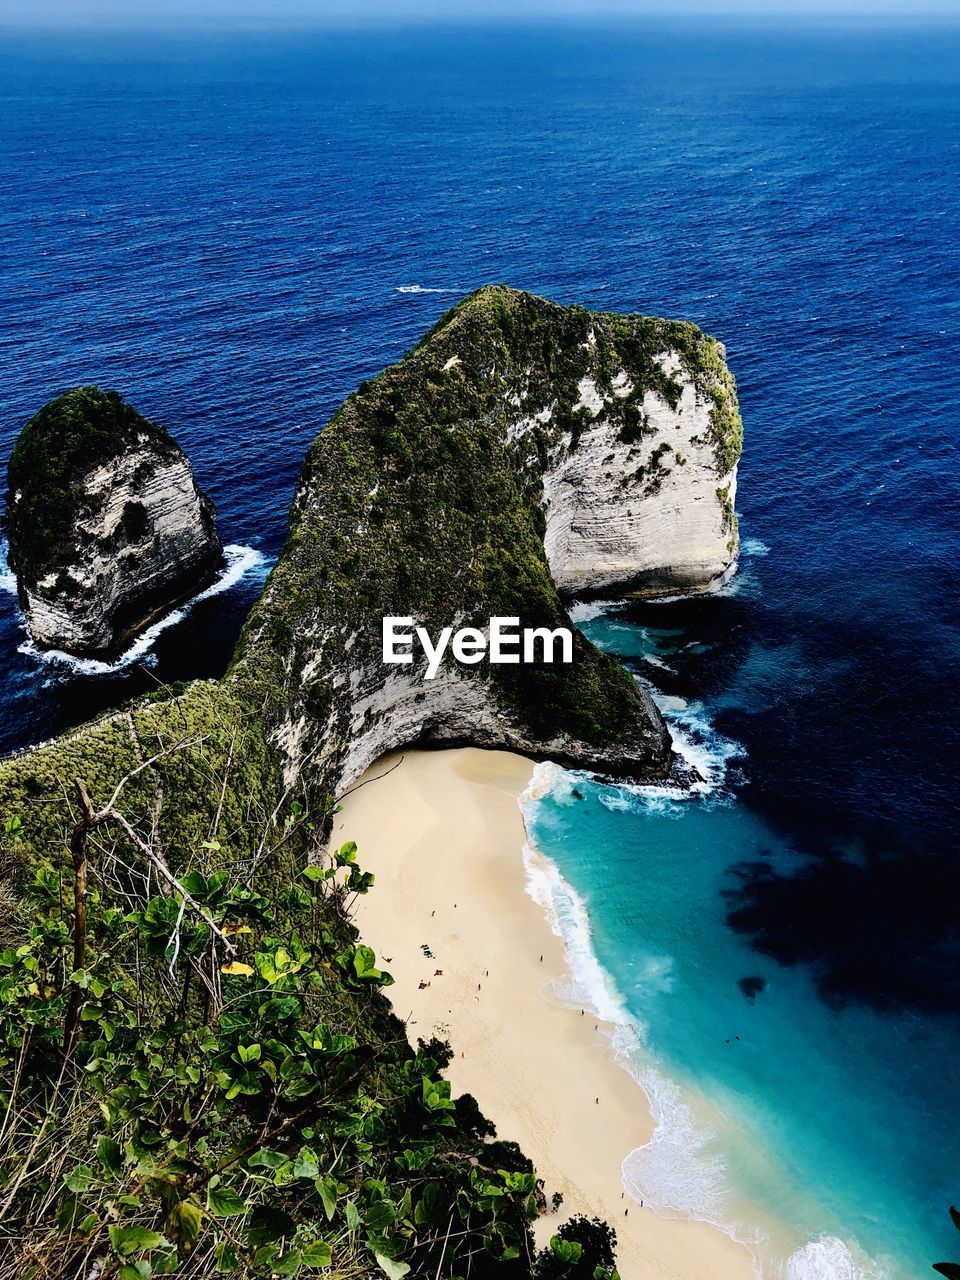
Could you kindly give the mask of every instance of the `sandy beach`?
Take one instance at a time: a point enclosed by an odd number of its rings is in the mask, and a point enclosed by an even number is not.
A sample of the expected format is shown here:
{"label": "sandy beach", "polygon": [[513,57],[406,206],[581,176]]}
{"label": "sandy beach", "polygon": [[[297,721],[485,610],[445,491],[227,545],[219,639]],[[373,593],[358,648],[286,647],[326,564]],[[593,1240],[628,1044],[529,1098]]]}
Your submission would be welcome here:
{"label": "sandy beach", "polygon": [[[450,1041],[455,1056],[448,1071],[455,1093],[471,1092],[502,1138],[516,1140],[535,1163],[549,1199],[557,1190],[564,1196],[560,1213],[537,1223],[538,1240],[545,1242],[563,1219],[577,1212],[607,1219],[617,1230],[619,1270],[624,1280],[752,1280],[756,1268],[748,1251],[708,1224],[665,1219],[625,1197],[620,1174],[622,1159],[651,1138],[653,1123],[640,1088],[612,1058],[610,1027],[561,1003],[553,989],[566,970],[562,944],[526,891],[522,852],[525,834],[518,798],[531,777],[532,763],[511,753],[465,750],[408,753],[383,759],[348,793],[336,822],[335,839],[357,841],[361,866],[376,873],[376,888],[358,903],[358,926],[397,980],[387,993],[414,1040],[436,1034]],[[421,948],[426,942],[435,958],[425,958]]]}

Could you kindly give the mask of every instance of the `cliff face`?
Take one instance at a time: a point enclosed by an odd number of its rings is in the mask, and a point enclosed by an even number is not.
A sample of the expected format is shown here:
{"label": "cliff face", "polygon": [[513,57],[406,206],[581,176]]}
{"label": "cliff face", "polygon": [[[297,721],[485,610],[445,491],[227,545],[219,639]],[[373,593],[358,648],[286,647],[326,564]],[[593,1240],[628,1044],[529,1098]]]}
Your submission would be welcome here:
{"label": "cliff face", "polygon": [[[572,627],[563,597],[597,591],[699,590],[728,566],[738,549],[733,500],[741,433],[734,388],[719,345],[686,323],[596,314],[493,286],[455,306],[411,354],[349,397],[309,450],[295,497],[287,546],[249,618],[226,679],[150,706],[151,733],[177,741],[187,707],[202,702],[205,716],[246,719],[245,735],[277,765],[277,786],[315,813],[385,751],[414,742],[500,746],[607,773],[638,777],[662,776],[671,764],[669,735],[654,705],[625,669],[576,632],[571,665],[462,666],[447,658],[435,680],[427,680],[422,658],[409,667],[384,665],[381,651],[383,615],[412,616],[435,636],[444,626],[485,626],[491,616],[519,617],[521,626]],[[93,505],[46,515],[46,525],[26,522],[27,508],[43,511],[27,488],[29,432],[24,432],[11,465],[11,540],[25,593],[49,609],[38,567],[75,517],[86,564],[103,554],[104,580],[110,582],[106,540],[88,531],[112,529],[121,562],[136,545],[123,529],[124,499],[96,485]],[[128,769],[127,719],[118,713],[110,754],[101,728],[90,726],[0,767],[0,801],[10,812],[60,786],[60,777],[87,776],[97,799]],[[168,438],[151,436],[142,474],[115,452],[112,474],[146,506],[146,495],[189,492],[191,502],[153,502],[151,510],[204,511],[181,455]],[[160,826],[176,842],[181,820],[171,781]],[[114,411],[132,416],[129,438],[145,451],[143,421],[113,396]],[[69,474],[99,477],[106,466],[102,454]],[[42,827],[50,807],[32,802],[27,808]],[[20,520],[34,543],[18,538]]]}
{"label": "cliff face", "polygon": [[[735,515],[737,432],[731,421],[725,434],[721,416],[735,412],[734,387],[723,364],[723,348],[703,339],[692,363],[670,345],[652,357],[668,381],[662,388],[637,386],[626,369],[620,368],[602,390],[593,368],[579,382],[576,409],[585,420],[576,443],[565,433],[550,440],[542,479],[547,525],[544,543],[553,578],[561,593],[586,597],[618,592],[638,595],[703,591],[730,565],[738,547]],[[508,427],[518,440],[533,434],[552,420],[550,405]],[[597,343],[594,328],[587,343]]]}
{"label": "cliff face", "polygon": [[669,736],[654,706],[620,665],[578,637],[572,667],[446,666],[436,680],[424,680],[424,665],[384,667],[380,650],[383,614],[411,615],[434,635],[444,626],[482,628],[492,615],[516,616],[523,626],[571,626],[561,596],[614,591],[701,590],[726,569],[738,551],[733,501],[741,432],[734,388],[719,345],[688,324],[585,312],[493,286],[456,306],[411,354],[348,399],[310,449],[294,501],[289,543],[247,625],[231,677],[261,707],[269,736],[283,754],[287,779],[304,776],[329,789],[348,783],[384,751],[412,741],[503,746],[606,772],[640,777],[662,775],[670,764]]}
{"label": "cliff face", "polygon": [[166,431],[140,416],[116,394],[84,386],[49,403],[31,420],[17,441],[8,468],[7,521],[11,565],[17,576],[20,601],[36,644],[86,656],[108,656],[153,619],[210,582],[222,557],[213,504],[197,487],[187,458]]}

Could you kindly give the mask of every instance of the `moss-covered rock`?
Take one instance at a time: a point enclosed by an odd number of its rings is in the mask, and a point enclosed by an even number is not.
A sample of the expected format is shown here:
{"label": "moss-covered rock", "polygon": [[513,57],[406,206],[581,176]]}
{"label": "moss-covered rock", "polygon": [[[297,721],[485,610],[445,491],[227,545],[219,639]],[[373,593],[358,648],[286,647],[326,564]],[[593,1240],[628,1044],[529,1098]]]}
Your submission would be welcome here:
{"label": "moss-covered rock", "polygon": [[8,468],[7,523],[11,564],[17,575],[19,596],[32,636],[39,645],[85,656],[110,654],[148,622],[208,583],[222,561],[213,504],[197,487],[185,454],[163,428],[145,419],[116,393],[89,386],[70,391],[47,404],[26,426],[14,446]]}
{"label": "moss-covered rock", "polygon": [[325,786],[353,777],[383,751],[412,740],[505,746],[596,769],[645,777],[667,768],[670,742],[655,708],[624,670],[578,635],[572,666],[452,666],[426,681],[422,667],[385,668],[380,657],[382,616],[411,615],[434,635],[444,626],[484,626],[491,616],[519,617],[522,627],[571,625],[561,595],[617,590],[700,589],[725,570],[736,553],[736,526],[732,508],[740,433],[734,388],[718,344],[687,323],[592,313],[493,285],[455,305],[410,355],[350,396],[309,450],[294,501],[289,542],[242,636],[230,678],[263,708],[265,724],[293,776],[305,768]]}

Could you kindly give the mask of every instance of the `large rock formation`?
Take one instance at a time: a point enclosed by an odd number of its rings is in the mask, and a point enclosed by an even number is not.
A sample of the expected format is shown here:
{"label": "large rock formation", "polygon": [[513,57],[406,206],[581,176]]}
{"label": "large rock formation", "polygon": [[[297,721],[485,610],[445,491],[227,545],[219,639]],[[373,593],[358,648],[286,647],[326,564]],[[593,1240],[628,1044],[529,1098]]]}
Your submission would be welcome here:
{"label": "large rock formation", "polygon": [[[503,746],[592,770],[641,778],[661,776],[671,767],[670,735],[649,697],[624,668],[577,633],[573,664],[522,666],[444,664],[436,679],[425,680],[424,664],[385,666],[381,649],[383,615],[412,615],[434,635],[444,626],[485,625],[490,616],[517,616],[523,626],[571,626],[564,598],[590,591],[701,590],[733,561],[738,547],[733,497],[741,431],[733,384],[718,344],[687,323],[587,313],[495,286],[471,296],[448,313],[412,353],[347,399],[310,449],[294,499],[288,543],[245,627],[226,678],[157,696],[0,765],[0,811],[22,814],[28,840],[57,820],[59,839],[70,834],[59,804],[64,778],[85,777],[95,798],[109,796],[119,777],[135,770],[124,791],[129,811],[174,849],[189,849],[205,819],[205,794],[218,819],[263,801],[254,788],[296,799],[321,833],[326,804],[386,750],[411,743]],[[237,857],[246,831],[241,820],[229,834]]]}
{"label": "large rock formation", "polygon": [[[341,890],[309,897],[296,876],[327,838],[330,799],[382,751],[414,741],[503,745],[604,771],[655,777],[670,767],[670,738],[655,708],[625,669],[579,636],[570,666],[445,666],[438,677],[381,662],[381,617],[411,614],[431,631],[513,615],[525,626],[570,624],[563,598],[587,590],[701,590],[737,553],[733,495],[740,431],[733,389],[717,345],[687,324],[598,315],[493,287],[462,302],[411,354],[347,400],[311,448],[296,494],[287,545],[248,621],[226,679],[164,689],[0,764],[0,948],[21,948],[38,967],[31,985],[6,984],[33,1031],[6,1054],[64,1103],[30,1112],[16,1095],[25,1164],[8,1159],[5,1229],[19,1256],[54,1258],[64,1276],[105,1260],[108,1217],[97,1210],[124,1177],[111,1153],[171,1152],[185,1173],[125,1207],[123,1221],[194,1244],[207,1171],[240,1161],[234,1128],[251,1125],[216,1101],[244,1088],[259,1133],[282,1147],[307,1122],[338,1181],[344,1134],[378,1106],[387,1122],[345,1161],[369,1230],[348,1235],[380,1248],[381,1206],[425,1204],[423,1237],[446,1253],[444,1189],[428,1202],[419,1167],[397,1177],[411,1146],[428,1154],[419,1098],[423,1064],[396,1050],[403,1028],[389,1021],[342,945],[354,941]],[[26,604],[42,617],[62,572],[84,600],[147,540],[142,518],[124,508],[170,513],[146,495],[196,493],[180,455],[117,398],[110,400],[112,430],[98,433],[100,393],[85,391],[53,404],[23,436],[11,467],[11,537]],[[314,945],[308,998],[264,999],[259,978],[222,1002],[220,986],[255,972],[247,963],[222,965],[234,937],[283,955]],[[457,1101],[430,1176],[462,1167],[464,1182],[517,1166],[516,1152],[483,1142],[488,1127],[471,1102]],[[325,1201],[301,1197],[294,1177],[280,1211],[257,1197],[242,1239],[268,1240],[267,1267],[285,1237],[289,1257],[326,1225]],[[179,1107],[168,1086],[192,1051],[217,1065],[257,1028],[257,1074],[213,1073]],[[73,462],[52,468],[54,505],[32,486],[48,467],[42,443],[59,444],[58,421]],[[325,1042],[318,1086],[299,1046],[288,1054],[283,1039],[303,1022],[302,1041]],[[84,1174],[76,1195],[58,1201],[45,1182],[50,1166]],[[364,1252],[357,1266],[341,1231],[336,1265],[381,1274],[389,1258]],[[118,942],[148,896],[158,908],[150,936]],[[143,1119],[125,1084],[150,1065],[141,1093],[164,1103]],[[225,947],[186,927],[211,910]],[[73,968],[88,972],[90,992],[74,1005]],[[209,1234],[190,1255],[197,1275],[209,1264]],[[270,936],[275,918],[294,931],[289,951]],[[326,1037],[356,1046],[354,1060],[325,1050]],[[192,895],[155,901],[172,876]],[[395,1236],[417,1274],[426,1274],[405,1237]],[[63,1034],[72,1008],[80,1009],[77,1036]],[[92,505],[83,505],[82,478],[92,478]],[[145,1033],[140,1012],[157,1023],[157,1038]]]}
{"label": "large rock formation", "polygon": [[[576,435],[551,433],[543,481],[547,525],[545,547],[554,581],[562,593],[593,597],[612,591],[634,595],[703,591],[724,573],[738,550],[734,508],[740,433],[733,382],[725,366],[723,346],[677,326],[664,326],[663,347],[635,380],[623,365],[603,384],[596,380],[610,371],[608,353],[578,381],[575,413],[582,415]],[[510,425],[515,438],[534,437],[552,421],[552,404]],[[586,338],[588,349],[615,338],[621,318],[600,317]],[[614,364],[630,359],[627,351]]]}
{"label": "large rock formation", "polygon": [[109,656],[159,615],[210,583],[222,559],[213,504],[197,487],[187,457],[165,430],[142,417],[116,393],[82,386],[47,404],[25,427],[14,448],[8,468],[7,525],[11,565],[17,576],[19,598],[35,644],[83,656]]}
{"label": "large rock formation", "polygon": [[424,664],[390,668],[381,661],[381,621],[384,614],[412,615],[434,635],[446,625],[483,627],[492,615],[519,616],[522,626],[571,626],[562,598],[590,593],[702,590],[728,567],[738,551],[733,502],[741,434],[734,387],[720,345],[689,324],[568,309],[503,287],[487,287],[452,309],[409,356],[351,395],[310,449],[294,501],[289,543],[248,622],[232,677],[260,703],[269,737],[282,750],[288,781],[303,775],[327,787],[351,780],[388,749],[413,741],[502,746],[609,773],[642,777],[663,774],[670,762],[669,735],[650,699],[615,661],[578,636],[573,666],[448,666],[433,680],[424,680]]}

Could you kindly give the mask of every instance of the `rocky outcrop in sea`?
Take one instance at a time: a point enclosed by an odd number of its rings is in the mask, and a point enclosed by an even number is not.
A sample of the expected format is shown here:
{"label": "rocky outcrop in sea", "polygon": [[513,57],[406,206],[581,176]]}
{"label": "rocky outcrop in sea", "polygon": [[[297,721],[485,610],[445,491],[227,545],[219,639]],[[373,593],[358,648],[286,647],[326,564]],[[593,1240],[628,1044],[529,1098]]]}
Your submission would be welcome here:
{"label": "rocky outcrop in sea", "polygon": [[[410,354],[349,397],[312,444],[295,494],[289,541],[241,637],[231,679],[259,705],[269,739],[280,751],[289,784],[300,777],[330,791],[354,778],[386,751],[411,742],[505,747],[573,766],[630,777],[661,777],[671,765],[670,735],[650,697],[616,660],[598,651],[572,626],[566,604],[582,595],[701,592],[724,573],[739,551],[734,502],[742,432],[734,385],[720,345],[691,324],[567,308],[502,286],[489,286],[452,308]],[[386,667],[380,658],[383,615],[408,615],[434,635],[446,626],[486,628],[492,616],[517,617],[521,627],[574,628],[574,661],[565,666],[446,665],[435,679],[425,679],[424,661]]]}
{"label": "rocky outcrop in sea", "polygon": [[[173,849],[189,850],[216,828],[230,829],[232,858],[258,860],[263,848],[249,815],[297,804],[298,820],[323,840],[333,799],[383,753],[408,744],[499,746],[596,772],[643,779],[665,776],[673,763],[670,734],[647,692],[618,661],[596,649],[572,624],[567,607],[576,596],[702,591],[729,568],[739,551],[734,499],[742,432],[735,391],[721,345],[686,322],[589,312],[493,285],[472,295],[448,312],[410,354],[349,396],[310,447],[295,494],[287,544],[249,616],[224,679],[171,687],[0,764],[0,808],[23,816],[15,862],[22,865],[27,849],[69,838],[69,819],[44,798],[62,797],[64,778],[84,778],[95,801],[109,797],[124,776],[126,804]],[[177,445],[116,397],[85,388],[55,401],[24,431],[10,464],[10,541],[25,607],[42,643],[106,645],[212,571],[219,555],[211,514]],[[572,662],[526,665],[448,662],[429,680],[422,653],[404,667],[383,662],[382,622],[388,615],[409,617],[435,636],[445,627],[486,629],[492,617],[516,617],[520,628],[572,629]],[[46,466],[54,483],[44,491],[35,482]]]}
{"label": "rocky outcrop in sea", "polygon": [[7,518],[10,564],[16,574],[19,598],[33,641],[41,648],[61,650],[82,657],[111,657],[157,617],[210,583],[222,561],[213,503],[198,489],[187,457],[165,429],[145,419],[116,393],[87,386],[67,392],[45,406],[25,427],[13,450],[8,470]]}

